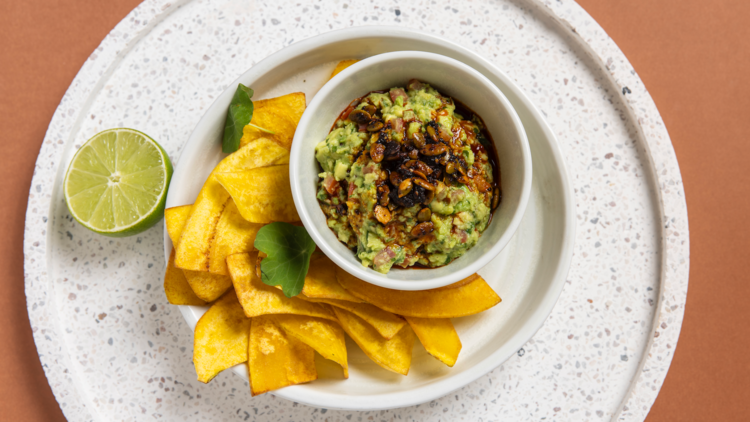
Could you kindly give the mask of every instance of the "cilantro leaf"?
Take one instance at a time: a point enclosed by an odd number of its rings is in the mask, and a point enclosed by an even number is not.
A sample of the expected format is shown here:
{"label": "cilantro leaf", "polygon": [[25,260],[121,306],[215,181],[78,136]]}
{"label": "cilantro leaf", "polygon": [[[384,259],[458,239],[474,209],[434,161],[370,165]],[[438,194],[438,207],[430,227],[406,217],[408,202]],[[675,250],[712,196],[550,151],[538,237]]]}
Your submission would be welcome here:
{"label": "cilantro leaf", "polygon": [[231,153],[239,149],[241,139],[243,135],[243,128],[248,125],[252,126],[266,133],[275,134],[271,131],[250,123],[254,112],[254,106],[251,99],[254,93],[252,89],[247,87],[240,83],[233,97],[228,110],[223,136],[222,151],[225,153]]}
{"label": "cilantro leaf", "polygon": [[261,280],[266,284],[272,286],[281,286],[285,297],[292,297],[298,295],[303,289],[305,277],[309,268],[310,259],[317,246],[304,228],[287,223],[277,222],[263,226],[257,233],[254,244],[257,249],[269,255],[261,261]]}

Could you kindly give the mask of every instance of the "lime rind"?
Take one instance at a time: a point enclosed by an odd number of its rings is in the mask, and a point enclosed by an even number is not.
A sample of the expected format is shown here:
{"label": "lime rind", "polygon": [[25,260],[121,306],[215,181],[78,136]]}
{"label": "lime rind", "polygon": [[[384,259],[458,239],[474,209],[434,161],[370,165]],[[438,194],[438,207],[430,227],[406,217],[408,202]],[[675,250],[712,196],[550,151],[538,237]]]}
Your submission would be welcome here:
{"label": "lime rind", "polygon": [[162,218],[166,200],[166,196],[173,169],[168,156],[161,146],[146,134],[132,129],[118,128],[101,132],[90,139],[75,153],[65,177],[64,193],[70,214],[84,227],[101,234],[114,237],[130,236],[144,231],[154,225]]}

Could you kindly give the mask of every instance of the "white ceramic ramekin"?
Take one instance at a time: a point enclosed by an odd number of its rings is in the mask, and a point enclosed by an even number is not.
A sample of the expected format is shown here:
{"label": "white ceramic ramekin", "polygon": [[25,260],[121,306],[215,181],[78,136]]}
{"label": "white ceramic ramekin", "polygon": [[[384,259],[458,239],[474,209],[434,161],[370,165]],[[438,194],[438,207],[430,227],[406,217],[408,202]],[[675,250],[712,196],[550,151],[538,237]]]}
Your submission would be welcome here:
{"label": "white ceramic ramekin", "polygon": [[[315,96],[304,113],[297,128],[291,150],[290,169],[291,186],[295,204],[303,224],[321,250],[338,265],[354,276],[381,287],[403,290],[421,290],[441,287],[460,280],[476,272],[496,256],[508,243],[519,225],[530,195],[532,174],[532,162],[527,138],[520,119],[503,93],[485,77],[472,68],[456,60],[437,54],[414,51],[402,51],[382,54],[365,59],[344,70],[325,85]],[[352,251],[342,244],[327,226],[325,217],[316,198],[318,174],[321,170],[315,158],[315,146],[325,139],[336,119],[351,101],[371,91],[406,85],[407,81],[414,78],[430,84],[443,94],[459,100],[483,119],[494,142],[499,158],[502,200],[489,225],[477,244],[464,255],[446,266],[432,269],[400,269],[395,267],[385,275],[363,266]]]}

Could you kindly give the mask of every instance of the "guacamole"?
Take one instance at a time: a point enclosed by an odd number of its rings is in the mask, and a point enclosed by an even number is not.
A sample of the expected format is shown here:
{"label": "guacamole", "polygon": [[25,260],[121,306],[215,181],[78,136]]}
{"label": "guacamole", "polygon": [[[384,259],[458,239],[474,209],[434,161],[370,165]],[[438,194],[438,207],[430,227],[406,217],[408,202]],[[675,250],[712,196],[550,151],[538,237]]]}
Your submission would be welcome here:
{"label": "guacamole", "polygon": [[480,118],[425,83],[411,79],[405,89],[400,87],[373,92],[352,102],[342,113],[325,139],[316,146],[316,158],[322,168],[317,196],[330,228],[342,242],[354,251],[364,265],[386,274],[394,265],[405,269],[412,266],[436,267],[448,264],[474,246],[490,221],[492,212],[499,204],[500,194],[489,137]]}

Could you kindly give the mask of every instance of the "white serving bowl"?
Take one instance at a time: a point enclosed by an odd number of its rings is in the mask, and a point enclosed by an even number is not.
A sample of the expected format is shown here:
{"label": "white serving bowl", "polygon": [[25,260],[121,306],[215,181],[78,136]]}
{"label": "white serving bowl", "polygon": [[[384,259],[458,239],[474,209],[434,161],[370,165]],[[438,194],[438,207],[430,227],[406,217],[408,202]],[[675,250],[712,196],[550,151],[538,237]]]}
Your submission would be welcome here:
{"label": "white serving bowl", "polygon": [[[452,320],[462,342],[461,354],[455,366],[450,369],[430,355],[416,341],[410,373],[407,377],[385,371],[351,343],[347,344],[350,378],[342,383],[340,368],[330,361],[316,358],[319,379],[312,383],[292,386],[271,392],[275,396],[299,403],[328,409],[377,410],[417,405],[446,395],[480,378],[518,352],[547,320],[566,282],[574,247],[576,228],[575,199],[560,146],[541,112],[515,82],[488,60],[451,40],[420,31],[403,27],[359,26],[329,32],[297,42],[280,50],[254,65],[226,87],[196,125],[180,154],[167,197],[167,207],[192,204],[210,173],[225,155],[220,150],[227,109],[239,82],[253,88],[257,99],[271,98],[297,91],[304,92],[311,101],[327,81],[331,72],[339,61],[353,58],[362,59],[389,52],[411,50],[427,51],[451,57],[469,65],[484,75],[507,96],[524,124],[534,162],[534,180],[527,208],[516,234],[502,252],[479,272],[503,299],[503,303],[478,315]],[[209,307],[183,305],[178,307],[191,331]],[[231,369],[245,381],[249,380],[246,364],[240,364]],[[164,228],[165,263],[173,246]]]}
{"label": "white serving bowl", "polygon": [[[484,76],[472,68],[456,60],[437,54],[415,51],[402,51],[377,55],[360,61],[338,74],[317,93],[301,118],[293,140],[290,161],[290,175],[293,198],[303,224],[321,250],[338,265],[354,276],[381,287],[403,290],[421,290],[441,287],[463,279],[476,272],[487,264],[507,245],[520,223],[530,195],[532,174],[531,155],[525,131],[518,116],[508,100],[499,89]],[[445,266],[432,269],[392,269],[385,275],[362,265],[354,253],[338,240],[334,232],[330,230],[316,197],[320,168],[315,156],[315,146],[325,139],[336,119],[351,101],[371,91],[406,85],[407,81],[414,78],[430,84],[443,94],[459,100],[483,119],[492,138],[499,158],[502,200],[489,225],[476,245],[459,258]]]}

